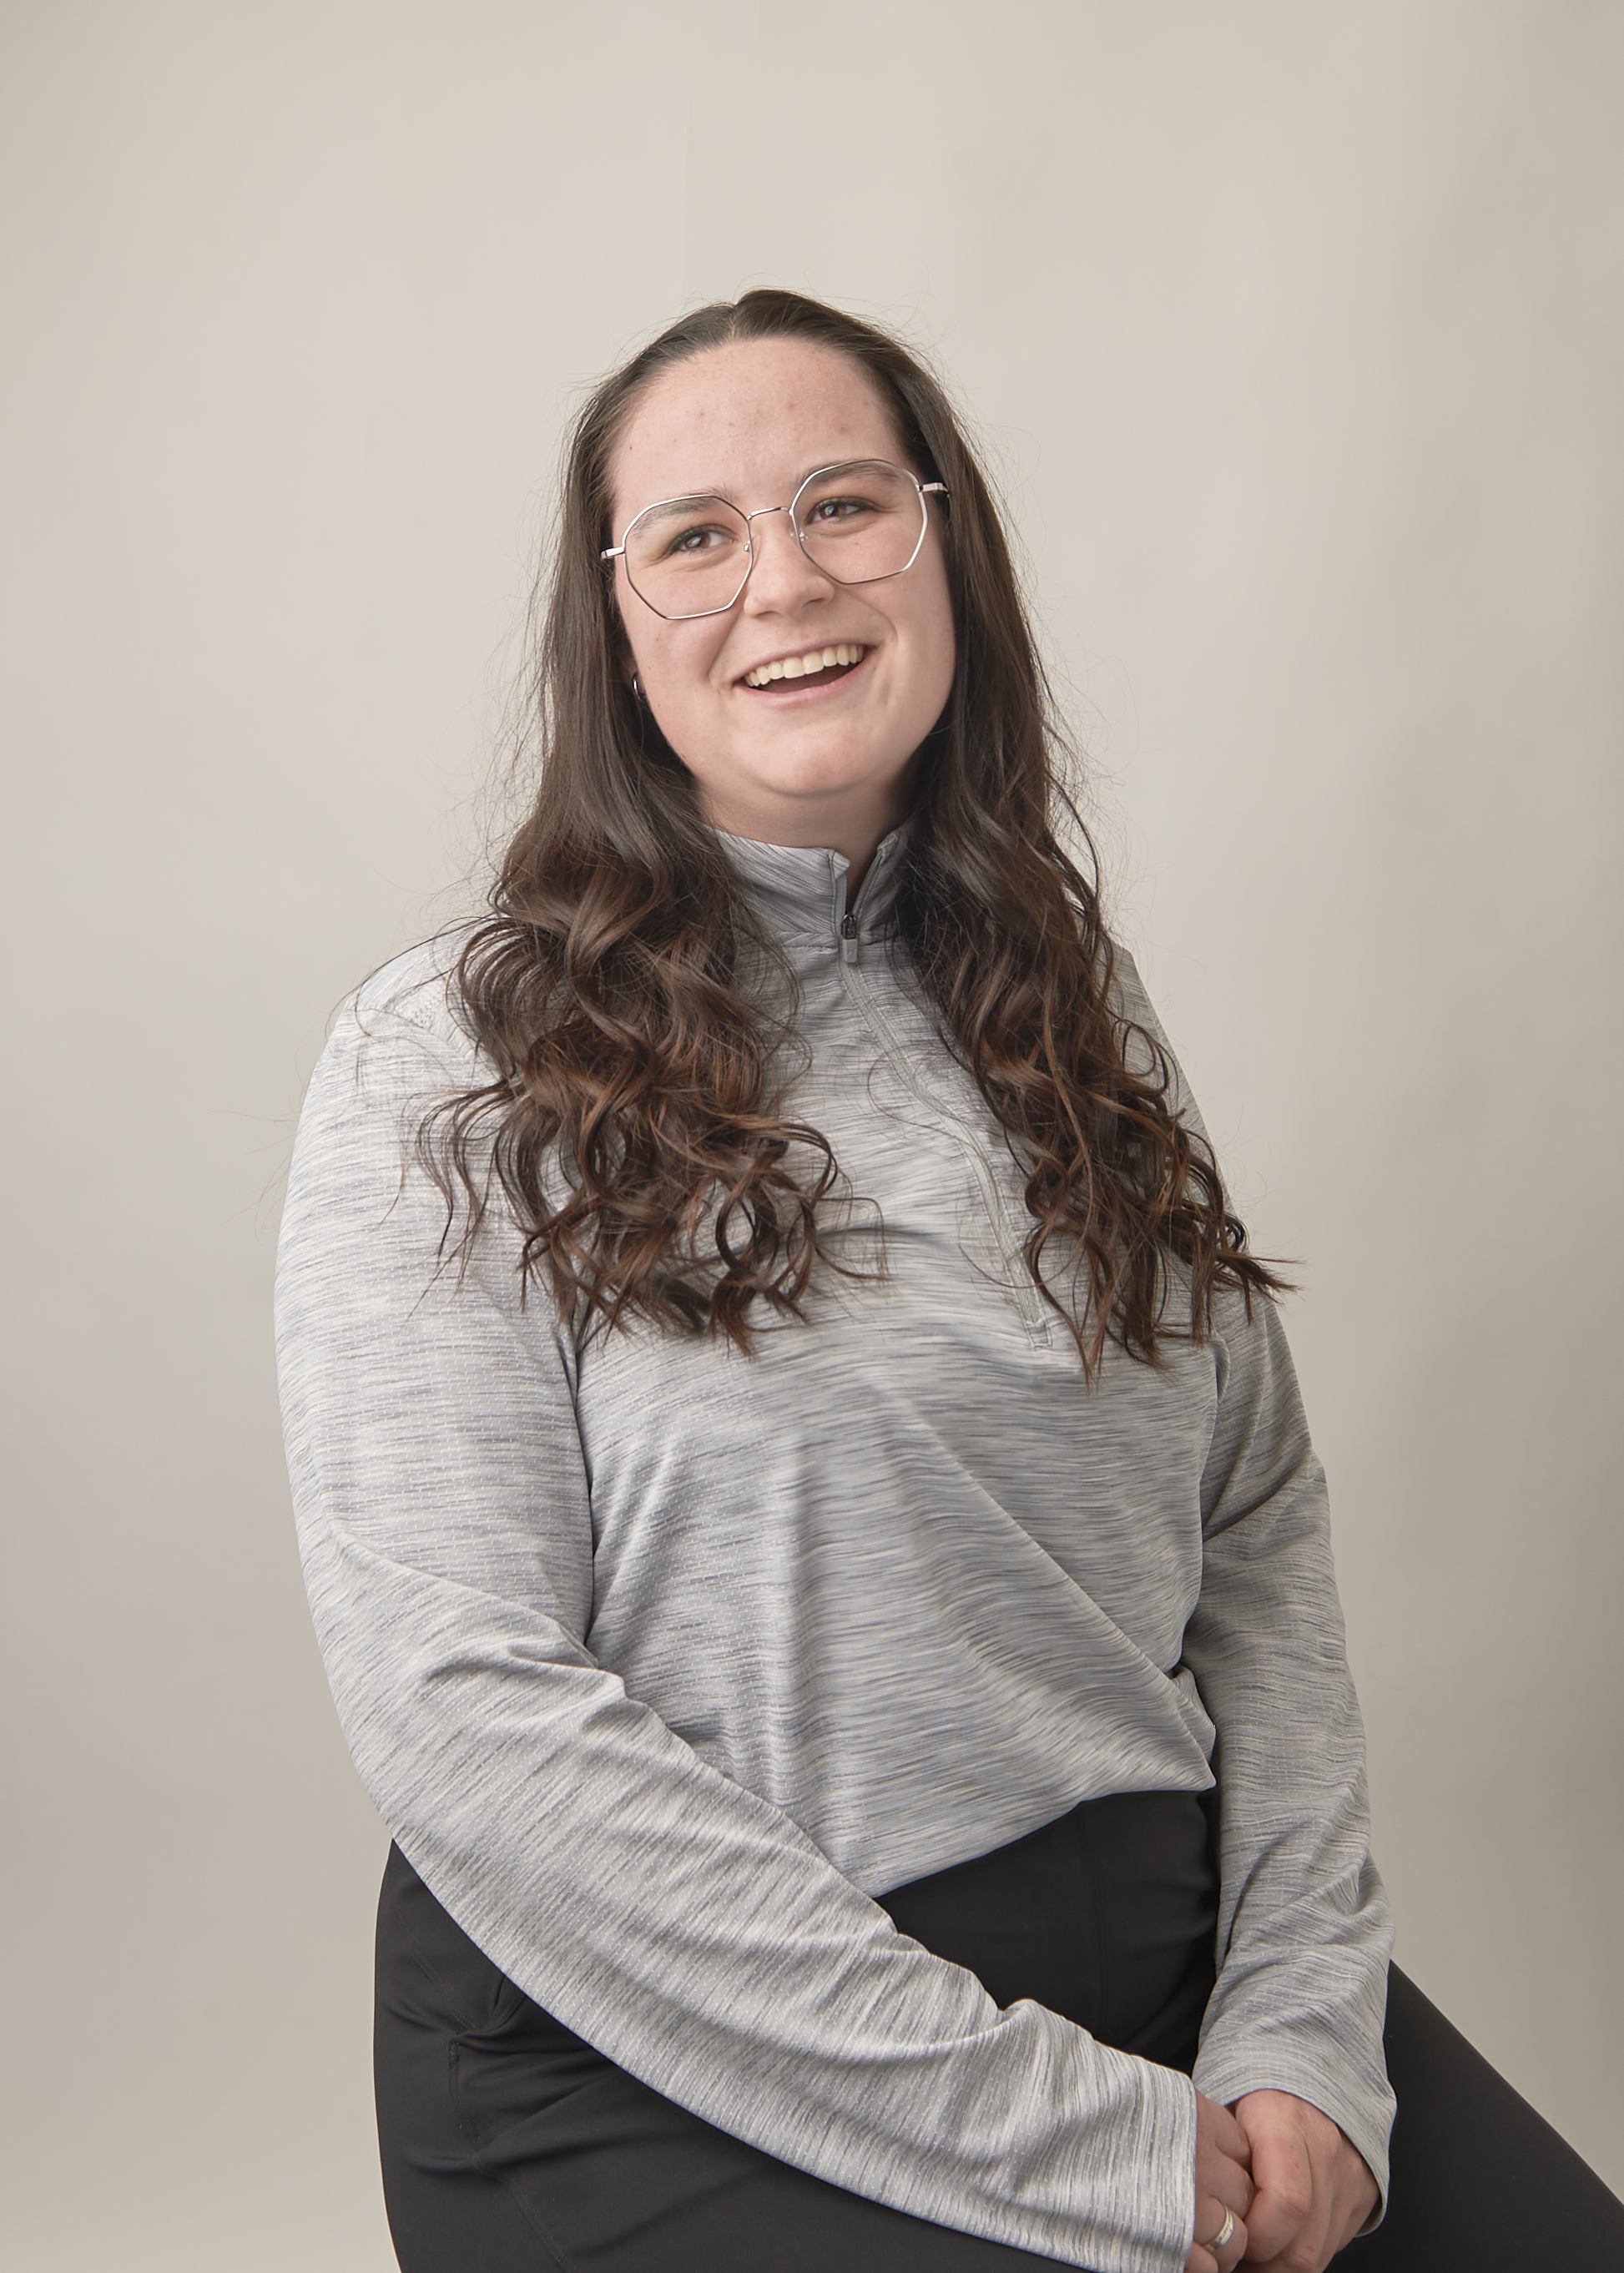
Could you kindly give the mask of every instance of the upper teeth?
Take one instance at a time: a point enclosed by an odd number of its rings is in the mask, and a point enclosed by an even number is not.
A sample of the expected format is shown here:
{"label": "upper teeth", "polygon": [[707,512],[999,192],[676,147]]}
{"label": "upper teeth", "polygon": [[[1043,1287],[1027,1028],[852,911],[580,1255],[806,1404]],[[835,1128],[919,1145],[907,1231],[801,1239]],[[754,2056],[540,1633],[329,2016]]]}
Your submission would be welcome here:
{"label": "upper teeth", "polygon": [[800,656],[792,656],[765,664],[746,674],[746,683],[753,686],[762,686],[776,679],[809,675],[837,665],[853,664],[861,660],[866,650],[860,645],[841,644],[812,650]]}

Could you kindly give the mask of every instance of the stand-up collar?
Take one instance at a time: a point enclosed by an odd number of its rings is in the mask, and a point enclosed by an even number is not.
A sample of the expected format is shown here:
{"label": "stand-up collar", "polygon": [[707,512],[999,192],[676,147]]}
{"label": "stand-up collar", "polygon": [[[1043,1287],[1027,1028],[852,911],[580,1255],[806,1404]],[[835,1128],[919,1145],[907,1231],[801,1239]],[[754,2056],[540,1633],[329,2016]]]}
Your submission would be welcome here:
{"label": "stand-up collar", "polygon": [[[780,936],[813,934],[821,941],[839,941],[848,912],[847,896],[850,864],[846,856],[831,849],[781,846],[717,831],[718,840],[739,876],[766,918],[770,931]],[[906,820],[880,843],[850,908],[861,940],[878,938],[886,928],[910,827]]]}

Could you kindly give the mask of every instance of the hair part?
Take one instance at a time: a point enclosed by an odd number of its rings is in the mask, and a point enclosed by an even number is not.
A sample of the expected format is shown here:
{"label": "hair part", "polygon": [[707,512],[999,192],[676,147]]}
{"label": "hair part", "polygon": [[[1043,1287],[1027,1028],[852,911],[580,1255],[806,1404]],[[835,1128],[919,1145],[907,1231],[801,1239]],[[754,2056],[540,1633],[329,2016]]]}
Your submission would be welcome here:
{"label": "hair part", "polygon": [[[487,918],[462,947],[454,980],[492,1077],[437,1106],[419,1131],[419,1151],[468,1249],[498,1188],[522,1230],[521,1272],[545,1281],[566,1316],[724,1336],[744,1350],[766,1315],[800,1317],[816,1270],[845,1272],[828,1233],[839,1168],[823,1136],[781,1112],[788,1033],[739,982],[752,919],[688,772],[626,680],[623,634],[607,565],[615,445],[647,388],[674,365],[733,341],[791,338],[839,352],[872,380],[921,478],[945,484],[944,551],[958,645],[953,688],[921,765],[895,917],[922,992],[1026,1170],[1024,1267],[1075,1339],[1086,1377],[1095,1377],[1109,1339],[1154,1365],[1168,1336],[1204,1337],[1222,1290],[1272,1296],[1284,1282],[1247,1250],[1208,1145],[1178,1117],[1166,1052],[1116,1008],[1113,948],[1100,912],[1094,850],[1056,768],[1066,741],[1034,641],[1000,516],[944,387],[916,355],[882,330],[801,295],[766,289],[693,311],[604,380],[583,407],[566,445],[558,546],[526,685],[526,731],[540,772],[536,800],[502,856]],[[1056,834],[1063,812],[1076,828],[1094,874],[1081,872]]]}

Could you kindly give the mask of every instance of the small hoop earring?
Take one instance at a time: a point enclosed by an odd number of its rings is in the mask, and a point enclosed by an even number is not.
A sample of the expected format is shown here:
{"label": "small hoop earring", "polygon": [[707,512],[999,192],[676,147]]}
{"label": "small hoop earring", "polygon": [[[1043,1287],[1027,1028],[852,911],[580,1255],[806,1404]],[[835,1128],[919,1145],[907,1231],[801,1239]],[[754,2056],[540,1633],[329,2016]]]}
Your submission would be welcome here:
{"label": "small hoop earring", "polygon": [[643,700],[639,679],[635,672],[631,680],[632,690],[637,701],[641,704]]}

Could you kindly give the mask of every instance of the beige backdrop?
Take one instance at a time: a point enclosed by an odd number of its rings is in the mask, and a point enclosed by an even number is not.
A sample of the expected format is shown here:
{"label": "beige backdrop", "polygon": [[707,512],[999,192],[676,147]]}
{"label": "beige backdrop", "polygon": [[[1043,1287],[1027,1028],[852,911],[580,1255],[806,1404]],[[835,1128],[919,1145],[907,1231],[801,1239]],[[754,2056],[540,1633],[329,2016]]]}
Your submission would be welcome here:
{"label": "beige backdrop", "polygon": [[299,1096],[332,1005],[370,966],[456,906],[560,424],[580,384],[695,298],[783,281],[900,323],[939,356],[979,424],[1025,536],[1047,636],[1090,746],[1116,909],[1190,1069],[1263,1250],[1306,1259],[1292,1331],[1336,1500],[1340,1561],[1402,1962],[1615,2185],[1623,2187],[1619,1460],[1618,945],[1623,11],[1575,1],[827,0],[817,9],[675,0],[11,0],[3,15],[8,763],[21,817],[8,835],[11,1323],[8,1940],[5,2261],[34,2273],[381,2273],[391,2262],[374,2173],[367,2076],[370,1911],[385,1842],[343,1757],[302,1604],[281,1463],[267,1328],[277,1189]]}

